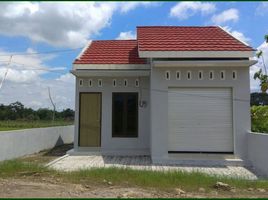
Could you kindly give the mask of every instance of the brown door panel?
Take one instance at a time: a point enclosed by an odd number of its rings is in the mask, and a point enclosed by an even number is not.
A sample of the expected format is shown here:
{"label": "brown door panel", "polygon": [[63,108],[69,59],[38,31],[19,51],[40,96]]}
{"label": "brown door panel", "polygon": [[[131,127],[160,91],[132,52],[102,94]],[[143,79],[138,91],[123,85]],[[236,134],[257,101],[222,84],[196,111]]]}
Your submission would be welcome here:
{"label": "brown door panel", "polygon": [[80,107],[79,111],[80,115],[79,120],[79,146],[84,147],[98,147],[100,146],[101,124],[101,94],[99,93],[80,93]]}

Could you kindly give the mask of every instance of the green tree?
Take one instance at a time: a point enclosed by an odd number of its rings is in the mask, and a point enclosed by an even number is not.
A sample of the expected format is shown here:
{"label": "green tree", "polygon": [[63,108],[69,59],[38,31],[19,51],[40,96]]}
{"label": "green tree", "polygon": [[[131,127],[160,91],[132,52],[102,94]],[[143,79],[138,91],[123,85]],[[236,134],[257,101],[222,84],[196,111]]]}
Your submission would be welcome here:
{"label": "green tree", "polygon": [[[264,69],[264,74],[261,68],[258,72],[257,71],[254,75],[254,80],[259,79],[260,83],[261,90],[263,93],[267,93],[266,92],[268,88],[268,79],[267,70],[263,55],[263,51],[261,49],[260,51],[256,53],[257,58],[261,58],[262,60],[263,67]],[[268,35],[265,35],[265,41],[268,45]]]}

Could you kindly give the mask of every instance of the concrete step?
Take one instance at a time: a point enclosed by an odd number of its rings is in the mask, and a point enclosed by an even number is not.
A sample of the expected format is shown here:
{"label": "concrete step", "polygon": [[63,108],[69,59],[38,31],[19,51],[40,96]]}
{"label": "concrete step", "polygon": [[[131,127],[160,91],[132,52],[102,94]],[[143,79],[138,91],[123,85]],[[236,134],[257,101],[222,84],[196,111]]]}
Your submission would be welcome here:
{"label": "concrete step", "polygon": [[243,160],[233,155],[227,154],[170,154],[166,157],[162,158],[152,158],[152,162],[155,164],[164,164],[181,165],[202,166],[245,166],[246,164]]}

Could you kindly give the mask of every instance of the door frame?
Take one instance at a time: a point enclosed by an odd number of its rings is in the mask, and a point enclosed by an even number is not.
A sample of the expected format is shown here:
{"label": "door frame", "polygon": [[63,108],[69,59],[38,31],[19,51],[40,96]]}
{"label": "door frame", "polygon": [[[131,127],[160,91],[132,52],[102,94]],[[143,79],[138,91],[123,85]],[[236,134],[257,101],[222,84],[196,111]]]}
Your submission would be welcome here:
{"label": "door frame", "polygon": [[101,147],[101,143],[102,131],[102,92],[79,92],[79,113],[78,117],[79,115],[78,124],[78,147],[81,148],[96,148],[94,147],[81,147],[80,144],[80,118],[81,102],[81,95],[84,94],[99,94],[100,96],[100,139],[99,146],[97,148]]}

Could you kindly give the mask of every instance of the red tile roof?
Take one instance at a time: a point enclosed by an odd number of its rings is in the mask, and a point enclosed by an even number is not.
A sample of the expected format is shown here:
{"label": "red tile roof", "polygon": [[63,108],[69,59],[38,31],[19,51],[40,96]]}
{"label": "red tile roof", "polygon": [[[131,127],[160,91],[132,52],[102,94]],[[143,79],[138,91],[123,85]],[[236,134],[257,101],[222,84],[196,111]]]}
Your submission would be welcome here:
{"label": "red tile roof", "polygon": [[137,33],[138,47],[139,51],[252,51],[255,50],[246,45],[235,38],[217,26],[198,27],[192,26],[187,27],[179,26],[142,26],[137,28]]}
{"label": "red tile roof", "polygon": [[89,46],[82,54],[79,59],[74,60],[74,64],[145,64],[146,60],[138,57],[137,41],[135,40],[104,40],[102,41],[93,41]]}

